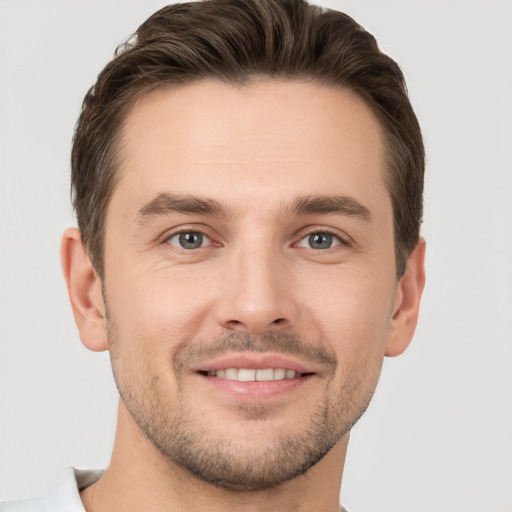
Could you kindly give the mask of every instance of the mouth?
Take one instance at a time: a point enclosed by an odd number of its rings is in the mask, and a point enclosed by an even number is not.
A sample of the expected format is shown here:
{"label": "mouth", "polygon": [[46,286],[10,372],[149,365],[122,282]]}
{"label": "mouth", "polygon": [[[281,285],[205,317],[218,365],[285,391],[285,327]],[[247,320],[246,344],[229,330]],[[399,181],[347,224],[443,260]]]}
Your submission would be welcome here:
{"label": "mouth", "polygon": [[300,378],[308,375],[312,375],[312,373],[300,373],[293,369],[277,368],[265,368],[261,369],[249,368],[232,368],[199,371],[198,373],[206,376],[235,381],[248,382],[260,382],[277,381]]}
{"label": "mouth", "polygon": [[214,390],[222,393],[226,393],[237,400],[262,400],[279,396],[285,393],[291,392],[312,379],[317,373],[314,369],[291,358],[276,354],[266,354],[247,353],[243,354],[234,354],[217,359],[194,369],[195,374],[199,377]]}

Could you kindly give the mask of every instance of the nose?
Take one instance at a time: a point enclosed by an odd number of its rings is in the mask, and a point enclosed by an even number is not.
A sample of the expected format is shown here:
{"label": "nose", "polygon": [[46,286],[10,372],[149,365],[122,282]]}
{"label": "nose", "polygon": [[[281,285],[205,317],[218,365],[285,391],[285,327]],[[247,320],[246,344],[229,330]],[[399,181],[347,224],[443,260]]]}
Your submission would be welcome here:
{"label": "nose", "polygon": [[297,321],[299,313],[299,308],[295,296],[292,275],[289,264],[283,255],[277,254],[270,248],[264,248],[256,250],[242,250],[235,254],[225,262],[225,269],[222,275],[222,282],[219,288],[220,294],[217,306],[217,322],[225,329],[229,331],[240,331],[250,334],[259,335],[269,330],[290,328]]}

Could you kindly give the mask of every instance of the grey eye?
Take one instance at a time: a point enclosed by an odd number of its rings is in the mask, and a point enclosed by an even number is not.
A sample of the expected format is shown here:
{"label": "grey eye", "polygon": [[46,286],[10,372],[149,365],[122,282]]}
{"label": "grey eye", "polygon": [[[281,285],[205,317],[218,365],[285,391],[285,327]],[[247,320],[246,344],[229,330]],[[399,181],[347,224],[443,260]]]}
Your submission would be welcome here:
{"label": "grey eye", "polygon": [[331,234],[327,232],[317,232],[309,235],[303,238],[298,244],[299,247],[304,247],[313,249],[318,250],[324,250],[329,249],[338,245],[341,243],[340,239],[335,235]]}
{"label": "grey eye", "polygon": [[169,237],[168,243],[177,247],[188,250],[198,249],[204,246],[209,242],[209,238],[201,233],[197,232],[189,231],[191,232],[184,232],[178,233],[170,238]]}

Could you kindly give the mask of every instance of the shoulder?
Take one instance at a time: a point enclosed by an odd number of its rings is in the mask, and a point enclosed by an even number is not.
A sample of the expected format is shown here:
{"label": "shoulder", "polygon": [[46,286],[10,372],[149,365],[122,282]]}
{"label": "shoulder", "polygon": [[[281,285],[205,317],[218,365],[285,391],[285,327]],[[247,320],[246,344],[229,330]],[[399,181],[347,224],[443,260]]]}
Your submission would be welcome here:
{"label": "shoulder", "polygon": [[0,512],[85,512],[80,498],[79,491],[96,481],[102,475],[102,471],[94,470],[79,470],[72,468],[68,468],[58,479],[47,494],[41,497],[11,501],[0,502]]}
{"label": "shoulder", "polygon": [[26,499],[11,501],[0,502],[0,512],[43,512],[50,511],[51,506],[46,496],[36,498]]}

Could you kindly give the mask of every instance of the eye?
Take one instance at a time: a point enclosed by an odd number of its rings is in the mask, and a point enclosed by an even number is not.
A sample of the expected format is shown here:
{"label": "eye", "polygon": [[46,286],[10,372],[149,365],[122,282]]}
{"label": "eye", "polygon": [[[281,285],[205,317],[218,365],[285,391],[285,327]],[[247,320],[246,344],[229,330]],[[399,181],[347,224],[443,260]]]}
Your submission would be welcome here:
{"label": "eye", "polygon": [[205,235],[199,232],[191,231],[184,231],[174,235],[167,239],[167,243],[174,246],[178,247],[182,249],[191,250],[198,249],[207,245],[210,243],[210,239]]}
{"label": "eye", "polygon": [[316,232],[308,235],[299,241],[297,245],[299,247],[304,247],[317,250],[324,250],[332,248],[341,244],[342,243],[341,239],[337,236],[328,232]]}

